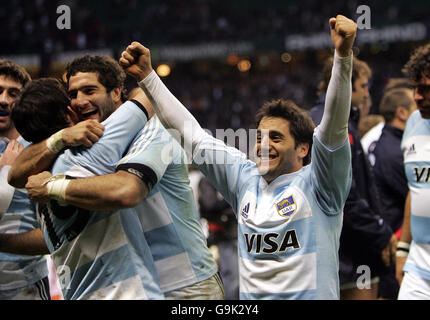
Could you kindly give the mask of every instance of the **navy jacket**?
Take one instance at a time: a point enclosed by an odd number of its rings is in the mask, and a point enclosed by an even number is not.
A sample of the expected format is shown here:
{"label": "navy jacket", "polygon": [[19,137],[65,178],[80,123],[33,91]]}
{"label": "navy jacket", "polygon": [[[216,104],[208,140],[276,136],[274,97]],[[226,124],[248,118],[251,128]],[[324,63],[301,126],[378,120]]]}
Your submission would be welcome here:
{"label": "navy jacket", "polygon": [[401,149],[401,142],[404,131],[387,124],[383,128],[381,136],[374,149],[371,151],[375,157],[375,161],[374,172],[382,203],[382,214],[384,219],[390,226],[393,231],[397,231],[401,227],[403,222],[404,208],[405,203],[408,192],[408,185],[403,162],[403,155]]}

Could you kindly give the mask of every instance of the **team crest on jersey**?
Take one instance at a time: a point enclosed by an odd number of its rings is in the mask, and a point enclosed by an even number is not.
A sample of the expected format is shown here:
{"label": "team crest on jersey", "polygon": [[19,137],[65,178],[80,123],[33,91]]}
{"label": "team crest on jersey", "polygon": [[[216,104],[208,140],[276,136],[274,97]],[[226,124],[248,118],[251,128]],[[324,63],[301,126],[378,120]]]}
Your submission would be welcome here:
{"label": "team crest on jersey", "polygon": [[281,216],[288,218],[290,218],[296,213],[297,209],[297,205],[295,201],[293,195],[282,200],[278,203],[276,204],[276,208]]}

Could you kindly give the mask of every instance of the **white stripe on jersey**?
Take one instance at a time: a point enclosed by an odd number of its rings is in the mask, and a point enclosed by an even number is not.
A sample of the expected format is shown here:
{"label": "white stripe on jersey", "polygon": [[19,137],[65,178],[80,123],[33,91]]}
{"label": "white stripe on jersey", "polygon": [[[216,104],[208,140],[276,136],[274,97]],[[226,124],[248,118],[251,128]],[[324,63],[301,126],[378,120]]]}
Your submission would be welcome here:
{"label": "white stripe on jersey", "polygon": [[107,287],[101,289],[79,298],[78,300],[149,300],[141,283],[141,279],[138,275],[130,278],[111,285]]}
{"label": "white stripe on jersey", "polygon": [[140,146],[136,143],[140,140],[143,139],[148,136],[149,136],[149,134],[153,129],[153,128],[155,124],[153,119],[152,121],[148,121],[144,128],[142,130],[137,136],[138,137],[137,141],[134,141],[132,147],[128,150],[127,155],[129,155],[136,152],[136,151],[140,149],[138,147]]}
{"label": "white stripe on jersey", "polygon": [[87,178],[95,176],[95,174],[87,169],[82,167],[78,165],[74,165],[73,167],[66,172],[65,171],[65,175],[67,175],[77,179],[80,178]]}
{"label": "white stripe on jersey", "polygon": [[201,144],[198,147],[199,150],[207,150],[220,151],[224,151],[226,152],[233,157],[237,157],[239,156],[244,159],[247,159],[247,156],[242,152],[235,148],[231,147],[228,146],[221,141],[216,139],[212,140],[203,140]]}
{"label": "white stripe on jersey", "polygon": [[[160,129],[160,121],[155,121],[155,118],[154,120],[149,122],[149,123],[151,127],[149,129],[148,127],[148,132],[143,135],[138,140],[142,140],[131,152],[118,163],[118,166],[124,163],[130,163],[132,158],[138,155],[143,152],[154,139],[157,135]],[[150,134],[150,135],[149,139],[147,136]],[[153,129],[154,125],[156,127]]]}
{"label": "white stripe on jersey", "polygon": [[[160,192],[156,192],[152,197],[146,198],[146,201],[141,202],[136,208],[137,213],[139,218],[144,232],[148,232],[152,230],[157,229],[169,225],[173,223],[173,221],[168,208]],[[144,214],[149,213],[151,214]]]}
{"label": "white stripe on jersey", "polygon": [[191,282],[191,284],[198,282],[188,255],[185,251],[185,253],[177,255],[161,260],[155,262],[160,282],[160,287],[163,292],[168,292],[182,287],[189,286]]}
{"label": "white stripe on jersey", "polygon": [[[107,218],[101,220],[91,225],[70,242],[64,244],[58,251],[54,252],[51,256],[57,268],[67,263],[67,266],[72,272],[76,270],[80,267],[88,263],[93,263],[96,259],[105,254],[126,245],[128,241],[124,233],[119,213],[115,213]],[[101,241],[99,240],[104,239],[105,235],[109,235],[109,241]]]}
{"label": "white stripe on jersey", "polygon": [[286,293],[297,292],[307,290],[313,290],[317,289],[317,281],[316,252],[310,254],[293,256],[281,261],[265,260],[255,260],[251,261],[246,259],[241,258],[239,262],[241,275],[240,280],[240,287],[242,292],[254,294],[277,293]]}
{"label": "white stripe on jersey", "polygon": [[0,233],[5,234],[16,234],[20,233],[21,224],[21,220],[23,217],[23,213],[7,212],[4,216],[1,222],[0,227]]}
{"label": "white stripe on jersey", "polygon": [[[425,269],[429,274],[430,272],[430,261],[429,259],[430,245],[412,242],[412,243],[408,257],[407,263],[411,263],[417,266],[422,269]],[[430,280],[430,279],[427,278],[427,280]]]}
{"label": "white stripe on jersey", "polygon": [[[430,144],[428,144],[429,135],[424,135],[410,136],[410,133],[409,136],[403,143],[405,163],[416,162],[428,162],[430,158]],[[416,148],[422,148],[417,150]]]}
{"label": "white stripe on jersey", "polygon": [[[248,190],[242,200],[241,205],[238,210],[242,213],[249,202],[250,205],[249,210],[244,217],[243,213],[239,215],[239,223],[250,226],[258,227],[258,228],[278,225],[286,220],[286,218],[280,215],[276,207],[275,199],[270,191],[266,189],[262,194],[257,212],[256,211],[256,196]],[[289,219],[289,222],[298,221],[312,216],[312,211],[309,202],[303,192],[298,188],[294,186],[291,186],[282,193],[277,196],[281,199],[287,196],[294,195],[295,202],[299,208],[293,216]]]}
{"label": "white stripe on jersey", "polygon": [[410,187],[411,194],[413,201],[411,201],[411,213],[415,216],[430,218],[429,202],[430,196],[430,189],[426,189],[422,188],[420,189],[412,187]]}

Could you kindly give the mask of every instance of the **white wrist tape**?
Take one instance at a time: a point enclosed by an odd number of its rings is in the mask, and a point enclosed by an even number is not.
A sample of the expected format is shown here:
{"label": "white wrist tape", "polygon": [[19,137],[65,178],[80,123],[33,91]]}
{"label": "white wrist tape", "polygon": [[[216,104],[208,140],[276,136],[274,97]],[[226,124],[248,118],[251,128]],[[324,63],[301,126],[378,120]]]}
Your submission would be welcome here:
{"label": "white wrist tape", "polygon": [[396,257],[407,257],[409,253],[405,251],[396,251]]}
{"label": "white wrist tape", "polygon": [[406,242],[402,241],[399,241],[397,245],[397,248],[404,249],[403,251],[407,251],[405,250],[409,251],[410,247],[410,244]]}
{"label": "white wrist tape", "polygon": [[50,137],[47,141],[47,146],[50,151],[55,154],[57,154],[61,151],[62,151],[65,146],[65,145],[62,138],[63,138],[63,131],[65,130],[61,130]]}
{"label": "white wrist tape", "polygon": [[66,203],[66,191],[69,184],[71,180],[67,179],[65,175],[57,175],[50,178],[47,183],[48,194],[50,198],[58,201],[61,205],[65,205]]}

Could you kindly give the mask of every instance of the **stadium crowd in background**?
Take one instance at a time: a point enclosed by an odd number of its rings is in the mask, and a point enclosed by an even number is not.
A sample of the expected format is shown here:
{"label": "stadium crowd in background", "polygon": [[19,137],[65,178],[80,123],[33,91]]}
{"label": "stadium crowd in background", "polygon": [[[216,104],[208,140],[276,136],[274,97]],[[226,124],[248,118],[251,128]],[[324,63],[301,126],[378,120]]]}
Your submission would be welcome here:
{"label": "stadium crowd in background", "polygon": [[[6,27],[0,36],[3,44],[2,55],[36,54],[41,57],[41,69],[32,72],[33,79],[50,75],[55,56],[66,51],[86,51],[111,48],[115,59],[131,40],[141,40],[151,48],[179,44],[250,41],[259,44],[253,53],[242,56],[252,61],[252,69],[242,73],[226,58],[169,62],[174,72],[162,81],[202,126],[213,132],[217,129],[247,129],[255,127],[254,116],[267,101],[280,98],[292,100],[305,110],[309,110],[316,125],[320,123],[325,102],[325,96],[334,60],[324,63],[334,53],[328,49],[289,53],[291,60],[287,63],[274,59],[273,50],[278,57],[285,51],[283,42],[288,34],[327,31],[327,19],[338,12],[354,17],[358,3],[337,0],[329,5],[321,1],[305,0],[303,6],[293,2],[282,5],[275,1],[264,7],[256,1],[238,1],[234,3],[194,0],[190,6],[176,0],[171,2],[110,1],[106,3],[75,0],[66,1],[73,10],[79,10],[79,15],[74,16],[72,29],[61,32],[50,25],[55,24],[57,3],[43,0],[32,2],[16,0],[1,6],[0,13]],[[339,255],[340,299],[397,299],[400,285],[400,299],[430,299],[428,239],[425,229],[429,215],[425,212],[428,175],[424,136],[428,135],[429,79],[430,67],[424,63],[429,56],[429,46],[422,46],[411,58],[405,69],[408,79],[400,79],[403,67],[419,43],[382,43],[377,50],[370,45],[356,46],[353,66],[351,114],[348,129],[352,155],[352,187],[345,205]],[[20,138],[9,118],[12,104],[28,80],[21,81],[11,74],[2,75],[2,64],[10,64],[25,75],[20,67],[2,59],[0,67],[0,136],[1,210],[6,215],[0,222],[0,299],[17,299],[34,298],[22,295],[28,284],[37,299],[49,299],[46,262],[40,255],[49,254],[35,218],[35,206],[22,190],[12,188],[5,183],[8,170],[27,142]],[[235,211],[206,179],[199,175],[195,188],[195,203],[208,226],[206,240],[214,251],[220,273],[219,280],[214,261],[205,252],[204,274],[187,282],[188,286],[213,277],[209,287],[225,287],[227,299],[239,299],[239,281],[238,266],[245,255],[238,239]],[[410,22],[410,18],[429,22],[423,7],[425,1],[418,1],[414,7],[401,0],[372,6],[372,15],[378,17],[377,24]],[[144,255],[145,248],[158,243],[159,236],[146,230],[146,238],[132,244],[140,248],[141,259],[133,260],[148,265],[150,276],[168,267],[159,267],[178,252],[168,252],[168,244],[151,257]],[[73,291],[64,292],[66,299],[89,298],[92,290],[105,299],[111,279],[91,284],[75,277]],[[196,298],[196,293],[171,284],[178,279],[166,278],[161,283],[171,283],[168,290],[156,281],[144,287],[150,298],[156,299],[178,290],[172,299]],[[199,275],[192,248],[183,248],[192,258],[179,269]],[[58,241],[51,238],[46,241],[51,254],[74,237],[67,235]],[[151,195],[157,194],[175,170],[171,167],[164,172],[157,172],[159,185]],[[370,267],[372,287],[360,288],[362,265]],[[24,233],[37,237],[31,245],[10,240],[12,236],[21,237]],[[199,243],[203,234],[193,223],[197,221],[197,210],[193,208],[192,228]],[[259,298],[268,294],[258,287],[259,295],[241,291],[242,298]],[[142,298],[144,294],[124,295],[113,293],[112,298]],[[53,233],[45,215],[42,228],[49,236]],[[313,298],[321,296],[295,293],[287,298]],[[29,188],[38,188],[47,176],[39,176]],[[14,94],[7,86],[11,79],[19,85]],[[9,252],[36,256],[36,258],[10,256]],[[75,200],[74,205],[89,210],[88,204]],[[93,186],[79,191],[86,195],[97,189]],[[238,208],[237,216],[249,214],[245,207]],[[14,210],[21,200],[29,209]],[[135,163],[118,171],[135,171]],[[257,237],[247,239],[248,247],[258,241]],[[316,103],[321,109],[318,116],[312,108]],[[150,202],[140,198],[141,208]],[[61,221],[55,228],[55,233],[64,226]],[[175,197],[166,187],[165,196]],[[95,266],[99,256],[95,253],[92,257]],[[178,239],[173,236],[168,241],[178,244]],[[38,262],[35,268],[22,265]],[[58,260],[57,267],[64,264],[61,256]],[[181,217],[175,223],[182,229]],[[79,255],[77,248],[66,248]],[[126,213],[136,209],[120,208]],[[266,44],[270,53],[261,50]],[[146,169],[139,174],[148,177]],[[338,298],[335,294],[321,297]],[[121,221],[129,227],[133,222]],[[197,298],[206,298],[203,291]],[[135,20],[143,22],[136,28]],[[392,257],[397,246],[397,258]],[[112,258],[108,265],[116,266]],[[274,243],[268,238],[267,247]],[[144,219],[133,221],[140,225]],[[82,248],[93,244],[84,242]],[[118,209],[107,206],[103,210]],[[80,180],[72,182],[79,187]],[[99,196],[99,202],[107,199]],[[84,230],[78,226],[78,234]],[[16,270],[9,269],[13,263]],[[319,82],[322,77],[325,87]]]}

